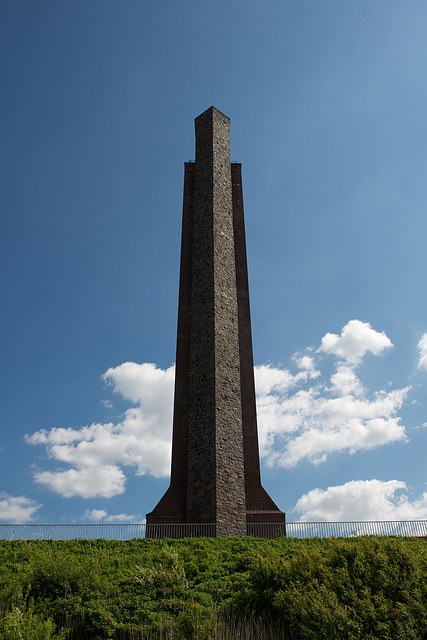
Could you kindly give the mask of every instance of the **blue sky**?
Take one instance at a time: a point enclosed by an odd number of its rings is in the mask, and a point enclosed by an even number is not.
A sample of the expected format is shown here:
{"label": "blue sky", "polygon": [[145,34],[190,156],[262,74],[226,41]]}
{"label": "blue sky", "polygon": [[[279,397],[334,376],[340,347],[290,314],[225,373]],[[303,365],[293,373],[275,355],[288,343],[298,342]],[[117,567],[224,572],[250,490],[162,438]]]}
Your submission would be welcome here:
{"label": "blue sky", "polygon": [[1,293],[0,522],[141,522],[167,488],[175,349],[183,178],[183,163],[194,158],[194,118],[213,104],[231,118],[231,156],[242,165],[263,484],[290,520],[427,519],[425,456],[427,440],[427,260],[425,248],[427,233],[427,76],[426,3],[422,0],[311,0],[157,1],[76,0],[63,2],[3,0],[0,8],[1,88]]}

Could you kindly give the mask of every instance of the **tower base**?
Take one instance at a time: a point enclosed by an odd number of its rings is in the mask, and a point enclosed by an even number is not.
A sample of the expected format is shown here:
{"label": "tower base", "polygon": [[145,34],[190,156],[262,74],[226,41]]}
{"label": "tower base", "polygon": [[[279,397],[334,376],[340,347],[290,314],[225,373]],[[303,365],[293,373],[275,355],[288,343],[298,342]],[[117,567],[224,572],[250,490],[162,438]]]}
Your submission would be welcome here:
{"label": "tower base", "polygon": [[158,516],[147,513],[146,538],[155,539],[163,539],[168,538],[175,539],[199,537],[242,537],[246,536],[273,539],[286,537],[286,518],[284,512],[276,511],[253,511],[247,513],[246,524],[221,522],[213,523],[193,523],[183,522],[184,518],[177,518],[173,516]]}

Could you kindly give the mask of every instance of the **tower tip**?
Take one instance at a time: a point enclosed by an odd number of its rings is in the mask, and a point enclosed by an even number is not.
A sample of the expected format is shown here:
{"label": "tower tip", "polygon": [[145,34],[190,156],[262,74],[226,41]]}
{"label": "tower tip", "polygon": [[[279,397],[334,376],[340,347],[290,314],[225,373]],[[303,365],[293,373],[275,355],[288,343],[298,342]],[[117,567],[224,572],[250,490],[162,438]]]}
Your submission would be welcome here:
{"label": "tower tip", "polygon": [[211,114],[215,113],[219,114],[228,120],[230,120],[231,119],[222,112],[220,110],[213,106],[211,106],[197,117],[196,120],[197,120],[202,117],[208,115],[206,114]]}

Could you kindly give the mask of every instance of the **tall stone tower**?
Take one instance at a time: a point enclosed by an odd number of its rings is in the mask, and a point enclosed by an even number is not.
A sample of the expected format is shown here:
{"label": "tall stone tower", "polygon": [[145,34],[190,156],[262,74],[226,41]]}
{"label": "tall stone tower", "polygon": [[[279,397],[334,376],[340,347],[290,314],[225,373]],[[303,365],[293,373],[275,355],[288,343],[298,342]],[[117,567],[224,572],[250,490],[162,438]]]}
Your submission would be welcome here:
{"label": "tall stone tower", "polygon": [[147,535],[161,535],[162,528],[151,526],[157,524],[212,523],[216,525],[214,534],[219,536],[257,534],[257,525],[274,522],[284,530],[285,514],[280,511],[261,485],[256,412],[241,173],[241,165],[230,161],[229,118],[212,107],[195,119],[196,137],[196,161],[185,165],[180,281],[171,477],[170,487],[152,512],[147,515]]}

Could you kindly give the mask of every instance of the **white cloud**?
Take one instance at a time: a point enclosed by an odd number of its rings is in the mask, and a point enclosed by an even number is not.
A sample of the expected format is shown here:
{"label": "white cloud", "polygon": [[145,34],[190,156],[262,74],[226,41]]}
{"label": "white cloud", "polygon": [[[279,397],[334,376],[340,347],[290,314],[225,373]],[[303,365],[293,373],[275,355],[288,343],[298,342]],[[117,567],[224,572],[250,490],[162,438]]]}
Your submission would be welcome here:
{"label": "white cloud", "polygon": [[427,333],[426,334],[425,332],[418,343],[418,348],[420,352],[420,355],[418,364],[418,368],[420,369],[427,370]]}
{"label": "white cloud", "polygon": [[295,358],[298,367],[304,369],[294,376],[288,371],[271,367],[256,367],[257,405],[261,453],[269,465],[292,467],[305,458],[315,464],[326,461],[329,455],[339,452],[353,453],[405,439],[405,430],[397,413],[407,397],[410,387],[389,391],[381,390],[372,392],[366,389],[355,372],[355,367],[360,365],[362,356],[369,352],[379,354],[387,347],[393,346],[385,334],[374,331],[369,324],[352,319],[342,330],[341,337],[326,333],[318,351],[330,353],[338,358],[336,369],[327,382],[321,379],[313,357]]}
{"label": "white cloud", "polygon": [[295,377],[288,371],[275,368],[271,365],[261,365],[255,367],[255,376],[257,392],[262,395],[266,394],[270,391],[275,390],[284,392],[296,385]]}
{"label": "white cloud", "polygon": [[103,375],[104,381],[112,387],[114,391],[137,405],[128,409],[118,424],[94,424],[76,429],[64,428],[43,429],[26,438],[27,442],[34,445],[45,445],[51,459],[67,464],[72,468],[38,472],[34,476],[37,482],[66,497],[77,496],[88,498],[97,496],[109,498],[124,492],[126,479],[122,467],[136,467],[136,475],[150,474],[156,477],[167,476],[170,470],[170,462],[174,366],[164,371],[149,363],[139,364],[127,362],[117,367],[111,368]]}
{"label": "white cloud", "polygon": [[[269,465],[292,467],[304,459],[316,464],[323,462],[334,453],[353,453],[405,439],[405,430],[398,415],[410,388],[372,391],[365,388],[354,369],[361,364],[362,356],[368,353],[379,354],[392,345],[388,337],[373,330],[369,324],[354,319],[345,325],[340,336],[328,333],[323,337],[319,351],[308,350],[309,355],[298,354],[292,359],[296,366],[296,373],[269,365],[256,366],[255,370],[260,447],[261,453]],[[117,496],[125,491],[125,467],[133,468],[137,475],[168,476],[170,467],[174,366],[164,371],[153,364],[127,362],[106,372],[102,378],[113,391],[135,405],[127,409],[118,423],[93,424],[79,428],[64,428],[42,429],[27,437],[27,443],[45,446],[49,457],[60,465],[56,470],[35,472],[36,482],[66,497],[77,496],[88,498]],[[337,359],[335,371],[326,379],[319,367],[325,365],[327,358],[318,356],[320,351]]]}
{"label": "white cloud", "polygon": [[258,417],[261,453],[269,465],[292,467],[305,458],[316,464],[326,461],[328,455],[337,452],[345,452],[354,453],[359,450],[372,448],[405,439],[405,430],[396,414],[401,407],[409,391],[409,387],[388,392],[384,391],[375,392],[372,399],[360,397],[362,384],[357,380],[346,394],[341,385],[339,397],[330,397],[335,390],[336,384],[328,389],[321,385],[305,390],[300,390],[292,395],[268,393],[258,396]]}
{"label": "white cloud", "polygon": [[141,514],[135,515],[130,515],[123,513],[111,515],[108,515],[106,510],[102,509],[94,509],[85,511],[84,517],[96,523],[102,522],[105,523],[127,523],[144,524],[145,520]]}
{"label": "white cloud", "polygon": [[354,480],[339,486],[333,486],[323,490],[316,488],[301,497],[292,511],[300,513],[300,521],[304,522],[317,521],[343,522],[348,521],[378,520],[404,520],[427,519],[427,492],[424,492],[421,498],[411,501],[406,494],[396,495],[397,493],[407,489],[406,483],[398,480],[382,481],[375,479],[371,480]]}
{"label": "white cloud", "polygon": [[311,377],[317,377],[320,373],[315,370],[315,365],[314,358],[312,357],[306,356],[302,356],[304,357],[296,358],[297,367],[301,369],[309,372],[314,374],[316,374]]}
{"label": "white cloud", "polygon": [[369,352],[375,355],[380,355],[384,350],[393,346],[390,340],[384,332],[378,332],[373,329],[370,324],[356,319],[348,322],[343,328],[340,336],[332,333],[327,333],[322,339],[319,350],[325,353],[332,354],[350,363],[356,364],[360,362],[364,355]]}
{"label": "white cloud", "polygon": [[146,520],[141,514],[135,515],[131,515],[123,513],[118,514],[114,514],[110,515],[105,518],[105,522],[110,523],[119,523],[140,524],[145,524]]}
{"label": "white cloud", "polygon": [[22,524],[32,521],[36,512],[42,505],[31,499],[27,498],[24,496],[10,496],[4,492],[0,492],[0,522],[14,524]]}
{"label": "white cloud", "polygon": [[255,367],[255,377],[257,394],[264,395],[273,391],[283,393],[294,387],[301,382],[305,382],[310,379],[316,379],[321,373],[315,369],[313,359],[308,357],[303,357],[297,361],[297,366],[303,370],[293,376],[288,370],[276,368],[271,365],[261,365]]}
{"label": "white cloud", "polygon": [[346,396],[350,395],[359,396],[363,394],[363,386],[352,368],[349,365],[338,363],[336,373],[332,375],[330,379],[331,385],[330,390],[340,396]]}
{"label": "white cloud", "polygon": [[125,491],[125,476],[121,469],[114,465],[105,465],[100,461],[100,467],[93,466],[85,467],[83,462],[78,469],[74,469],[37,472],[34,475],[36,482],[65,497],[69,497],[78,496],[84,498],[89,498],[97,496],[108,498],[121,494]]}
{"label": "white cloud", "polygon": [[84,515],[84,517],[90,520],[95,522],[99,522],[107,517],[107,511],[103,509],[94,509],[90,510],[87,510]]}
{"label": "white cloud", "polygon": [[172,366],[166,370],[159,369],[155,364],[149,363],[138,364],[133,362],[126,362],[114,368],[109,368],[102,378],[109,385],[113,387],[114,392],[120,394],[123,398],[141,406],[148,415],[153,413],[157,416],[159,412],[159,403],[166,403],[166,407],[162,407],[163,411],[163,417],[169,418],[171,402],[171,387],[173,387],[175,371],[174,366]]}

